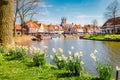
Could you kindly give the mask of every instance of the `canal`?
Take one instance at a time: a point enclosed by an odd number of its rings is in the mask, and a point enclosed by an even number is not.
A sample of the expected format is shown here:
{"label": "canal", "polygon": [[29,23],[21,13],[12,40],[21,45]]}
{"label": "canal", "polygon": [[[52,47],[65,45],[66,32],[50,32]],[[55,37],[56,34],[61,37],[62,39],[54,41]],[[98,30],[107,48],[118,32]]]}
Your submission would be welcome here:
{"label": "canal", "polygon": [[[97,75],[95,74],[97,74],[95,67],[95,63],[91,57],[90,56],[91,53],[94,52],[95,48],[98,52],[96,56],[98,57],[96,58],[103,62],[109,62],[114,66],[118,65],[119,67],[120,65],[120,42],[104,41],[98,41],[90,40],[74,39],[68,39],[60,40],[62,39],[58,39],[56,40],[46,40],[38,41],[34,41],[29,44],[29,46],[34,45],[36,47],[43,48],[43,46],[48,46],[48,49],[46,55],[49,56],[55,54],[52,52],[52,48],[57,48],[55,49],[62,48],[64,51],[64,55],[68,56],[68,51],[71,50],[71,46],[74,46],[74,52],[78,52],[82,51],[83,53],[83,55],[82,60],[84,61],[84,65],[83,65],[85,70],[90,73],[93,74]],[[48,57],[47,56],[47,61],[50,62],[51,62],[50,58]]]}

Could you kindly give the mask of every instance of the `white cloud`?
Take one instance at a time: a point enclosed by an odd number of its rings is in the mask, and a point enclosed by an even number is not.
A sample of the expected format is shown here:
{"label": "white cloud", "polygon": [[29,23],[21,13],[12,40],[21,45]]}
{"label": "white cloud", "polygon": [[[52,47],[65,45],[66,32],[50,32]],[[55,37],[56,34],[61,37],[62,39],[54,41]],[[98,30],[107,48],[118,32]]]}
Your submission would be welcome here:
{"label": "white cloud", "polygon": [[97,16],[97,15],[92,16],[94,15],[78,15],[80,16],[75,16],[75,17],[79,22],[82,26],[88,24],[92,24],[92,20],[96,19],[98,21],[98,25],[103,25],[104,22],[103,17],[102,15]]}
{"label": "white cloud", "polygon": [[104,16],[99,15],[101,16],[97,16],[89,15],[80,15],[76,17],[79,18],[102,18]]}

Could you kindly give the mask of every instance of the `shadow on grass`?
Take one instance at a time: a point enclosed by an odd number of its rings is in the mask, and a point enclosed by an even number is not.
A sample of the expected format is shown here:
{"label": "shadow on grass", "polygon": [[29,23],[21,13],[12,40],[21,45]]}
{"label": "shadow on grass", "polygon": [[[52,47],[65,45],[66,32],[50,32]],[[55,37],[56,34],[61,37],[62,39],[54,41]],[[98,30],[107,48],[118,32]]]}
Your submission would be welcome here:
{"label": "shadow on grass", "polygon": [[77,77],[78,76],[79,78],[79,75],[74,74],[67,72],[63,72],[65,73],[57,73],[57,78],[61,78],[68,77],[74,77],[72,76]]}
{"label": "shadow on grass", "polygon": [[24,64],[28,67],[39,67],[39,65],[36,65],[32,62],[28,62]]}
{"label": "shadow on grass", "polygon": [[68,73],[70,72],[66,72],[62,73],[57,73],[57,78],[68,78],[72,79],[74,76],[75,80],[102,80],[97,77],[84,76],[79,76],[78,74]]}

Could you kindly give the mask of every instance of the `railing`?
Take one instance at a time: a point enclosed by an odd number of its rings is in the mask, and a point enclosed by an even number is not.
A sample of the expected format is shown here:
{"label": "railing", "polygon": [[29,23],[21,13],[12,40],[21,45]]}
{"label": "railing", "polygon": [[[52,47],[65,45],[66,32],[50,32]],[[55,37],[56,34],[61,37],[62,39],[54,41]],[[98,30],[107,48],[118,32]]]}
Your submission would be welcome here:
{"label": "railing", "polygon": [[120,69],[117,65],[116,68],[116,80],[118,80],[118,76],[120,71]]}

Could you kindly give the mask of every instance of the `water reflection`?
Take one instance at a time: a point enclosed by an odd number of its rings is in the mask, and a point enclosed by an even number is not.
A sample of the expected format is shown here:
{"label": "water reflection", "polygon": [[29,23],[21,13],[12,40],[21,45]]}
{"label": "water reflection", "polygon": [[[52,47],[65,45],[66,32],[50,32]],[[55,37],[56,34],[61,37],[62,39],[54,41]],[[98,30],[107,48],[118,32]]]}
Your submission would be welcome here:
{"label": "water reflection", "polygon": [[[97,73],[95,69],[95,62],[91,59],[90,54],[96,49],[98,52],[97,57],[99,57],[99,60],[103,62],[111,62],[114,66],[119,65],[120,67],[120,42],[115,42],[99,41],[86,40],[72,39],[68,39],[64,40],[45,40],[38,42],[33,42],[28,45],[33,45],[40,48],[43,48],[43,46],[48,46],[47,56],[54,54],[52,51],[52,48],[57,48],[55,49],[62,48],[63,48],[64,52],[64,53],[67,57],[68,53],[68,52],[71,48],[71,46],[74,46],[75,47],[74,52],[78,52],[82,51],[84,56],[82,57],[84,58],[82,58],[85,64],[84,63],[85,70],[86,70],[90,73],[94,74],[98,74]],[[50,62],[50,58],[48,56],[47,61]]]}

